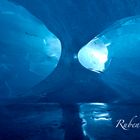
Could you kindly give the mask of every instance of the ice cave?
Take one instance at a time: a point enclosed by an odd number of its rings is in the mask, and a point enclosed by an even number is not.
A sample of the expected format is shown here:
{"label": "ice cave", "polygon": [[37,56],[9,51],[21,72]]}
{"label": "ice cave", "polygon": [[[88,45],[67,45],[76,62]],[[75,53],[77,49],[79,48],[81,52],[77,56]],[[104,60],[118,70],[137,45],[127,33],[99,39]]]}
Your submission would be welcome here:
{"label": "ice cave", "polygon": [[140,121],[140,57],[140,0],[55,0],[0,0],[0,140],[93,140],[140,140],[140,135],[139,131]]}

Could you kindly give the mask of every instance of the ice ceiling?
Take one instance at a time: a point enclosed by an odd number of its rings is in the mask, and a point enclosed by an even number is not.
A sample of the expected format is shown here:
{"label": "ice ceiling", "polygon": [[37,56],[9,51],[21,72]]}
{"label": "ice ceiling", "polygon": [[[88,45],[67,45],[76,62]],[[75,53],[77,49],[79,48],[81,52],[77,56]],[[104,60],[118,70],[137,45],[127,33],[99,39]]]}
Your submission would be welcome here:
{"label": "ice ceiling", "polygon": [[1,1],[0,4],[0,84],[1,82],[0,92],[5,96],[8,94],[12,94],[12,92],[16,93],[24,91],[30,88],[38,83],[47,77],[54,69],[56,67],[60,57],[61,51],[61,44],[58,38],[48,30],[46,26],[42,22],[36,18],[25,9],[21,6],[16,5],[11,3],[7,1]]}

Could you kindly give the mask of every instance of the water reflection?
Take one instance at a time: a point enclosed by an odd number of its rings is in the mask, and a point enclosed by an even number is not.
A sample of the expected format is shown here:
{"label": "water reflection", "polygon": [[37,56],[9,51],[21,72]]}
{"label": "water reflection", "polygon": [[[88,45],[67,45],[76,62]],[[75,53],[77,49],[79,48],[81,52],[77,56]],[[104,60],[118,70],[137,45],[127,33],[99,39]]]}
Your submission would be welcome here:
{"label": "water reflection", "polygon": [[82,129],[83,129],[84,134],[88,136],[91,140],[97,139],[101,139],[110,138],[111,135],[112,137],[112,132],[110,131],[106,132],[107,129],[111,129],[112,125],[112,119],[109,111],[107,110],[109,110],[109,106],[107,104],[101,103],[87,103],[83,104],[80,104],[80,113],[79,111],[80,117],[83,121]]}
{"label": "water reflection", "polygon": [[8,105],[4,104],[0,104],[0,140],[11,140],[9,139],[19,140],[76,140],[122,140],[126,139],[131,140],[136,139],[140,139],[139,131],[140,129],[136,128],[134,129],[130,127],[128,131],[124,131],[120,126],[116,128],[117,120],[122,119],[127,123],[135,116],[138,116],[135,120],[138,124],[140,121],[139,113],[140,115],[140,110],[138,105],[121,105],[115,104],[95,103],[91,103],[69,104],[58,104],[54,103],[50,104],[46,103],[42,104],[10,104]]}
{"label": "water reflection", "polygon": [[64,136],[65,132],[63,126],[63,115],[62,110],[59,104],[16,104],[14,105],[1,105],[0,114],[0,139],[7,140],[9,139],[20,140],[24,139],[29,140],[41,140],[45,139],[50,140],[64,140]]}

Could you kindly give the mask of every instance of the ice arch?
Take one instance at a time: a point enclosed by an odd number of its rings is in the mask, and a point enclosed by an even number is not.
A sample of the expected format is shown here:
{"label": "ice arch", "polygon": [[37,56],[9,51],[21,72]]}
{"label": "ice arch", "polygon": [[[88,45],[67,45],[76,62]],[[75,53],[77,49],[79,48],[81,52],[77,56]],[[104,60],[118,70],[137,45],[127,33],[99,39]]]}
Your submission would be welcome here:
{"label": "ice arch", "polygon": [[61,53],[61,45],[60,41],[54,34],[50,32],[47,28],[42,22],[32,15],[24,8],[20,6],[14,4],[7,1],[1,1],[0,6],[0,63],[0,96],[5,96],[5,94],[18,93],[27,90],[35,85],[47,77],[56,67],[60,57]]}

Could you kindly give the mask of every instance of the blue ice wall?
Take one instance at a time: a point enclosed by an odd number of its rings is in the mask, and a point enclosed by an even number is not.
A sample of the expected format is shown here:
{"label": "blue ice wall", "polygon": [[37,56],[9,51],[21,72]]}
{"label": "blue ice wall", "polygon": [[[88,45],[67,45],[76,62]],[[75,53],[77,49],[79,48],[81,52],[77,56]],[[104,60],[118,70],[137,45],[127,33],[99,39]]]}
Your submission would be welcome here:
{"label": "blue ice wall", "polygon": [[140,38],[139,39],[140,33],[140,18],[139,16],[135,16],[133,17],[125,18],[116,22],[110,27],[97,36],[90,42],[82,48],[81,49],[78,54],[78,58],[80,63],[86,68],[90,70],[98,73],[102,72],[100,75],[105,83],[112,88],[125,99],[127,99],[131,100],[132,96],[137,98],[140,90],[139,86],[140,72],[139,74],[140,67],[139,56],[140,50],[139,46]]}
{"label": "blue ice wall", "polygon": [[24,8],[22,6],[16,5],[10,2],[6,1],[1,1],[0,6],[0,97],[12,97],[22,93],[24,94],[27,90],[34,86],[47,77],[54,69],[56,67],[61,54],[61,44],[58,38],[52,33],[51,33],[43,23]]}

